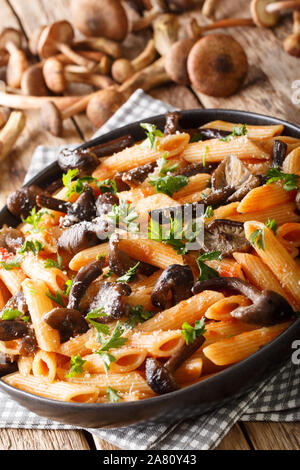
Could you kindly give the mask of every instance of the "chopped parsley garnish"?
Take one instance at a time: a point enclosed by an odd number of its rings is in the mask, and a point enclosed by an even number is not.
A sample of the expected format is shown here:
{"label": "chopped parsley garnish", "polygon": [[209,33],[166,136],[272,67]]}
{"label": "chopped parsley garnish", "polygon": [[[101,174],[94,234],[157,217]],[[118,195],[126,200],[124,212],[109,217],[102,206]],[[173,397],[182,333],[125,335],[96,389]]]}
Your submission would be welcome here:
{"label": "chopped parsley garnish", "polygon": [[170,164],[166,158],[166,155],[168,154],[164,154],[161,158],[157,160],[158,168],[158,174],[160,177],[164,177],[165,176],[169,173],[172,173],[178,169],[179,164],[177,163]]}
{"label": "chopped parsley garnish", "polygon": [[102,340],[102,344],[100,348],[96,353],[101,356],[104,364],[105,371],[107,372],[110,368],[111,362],[115,362],[116,358],[111,354],[108,351],[112,349],[117,349],[124,345],[128,340],[128,338],[122,337],[124,330],[119,321],[117,323],[110,337],[106,341],[103,337],[103,335],[100,336]]}
{"label": "chopped parsley garnish", "polygon": [[47,291],[45,295],[53,301],[59,305],[64,308],[65,306],[64,302],[59,292],[58,291],[54,294],[56,295],[54,297],[49,290],[48,288]]}
{"label": "chopped parsley garnish", "polygon": [[116,194],[117,192],[117,185],[115,180],[107,179],[103,181],[97,181],[96,185],[97,185],[102,194],[105,193],[109,192],[113,194]]}
{"label": "chopped parsley garnish", "polygon": [[106,279],[114,275],[114,273],[110,268],[109,271],[105,274],[103,274],[102,278],[105,279]]}
{"label": "chopped parsley garnish", "polygon": [[297,189],[298,189],[298,178],[299,178],[297,174],[290,174],[281,172],[279,168],[275,167],[276,168],[270,168],[267,172],[268,179],[266,184],[271,184],[278,181],[282,181],[284,183],[282,188],[286,191],[291,191]]}
{"label": "chopped parsley garnish", "polygon": [[234,125],[233,132],[227,136],[220,139],[219,140],[226,142],[230,142],[234,137],[238,137],[246,135],[248,131],[247,128],[245,124],[244,124],[239,127]]}
{"label": "chopped parsley garnish", "polygon": [[31,251],[36,255],[38,255],[40,251],[44,249],[44,248],[43,244],[38,241],[33,242],[33,241],[26,240],[22,246],[18,251],[18,254],[23,254],[29,251]]}
{"label": "chopped parsley garnish", "polygon": [[66,376],[67,378],[71,378],[83,374],[83,366],[86,362],[86,360],[82,359],[79,353],[75,356],[72,356],[70,360],[70,368],[69,372]]}
{"label": "chopped parsley garnish", "polygon": [[108,335],[109,333],[109,329],[108,325],[94,321],[95,319],[100,318],[107,316],[103,310],[103,308],[99,308],[92,311],[87,314],[85,318],[94,327],[98,335],[99,334],[104,334]]}
{"label": "chopped parsley garnish", "polygon": [[214,211],[212,207],[213,206],[207,206],[207,207],[204,214],[203,213],[203,218],[205,219],[210,218],[214,216]]}
{"label": "chopped parsley garnish", "polygon": [[37,210],[35,206],[31,211],[29,215],[26,219],[22,219],[22,222],[27,224],[32,225],[32,231],[36,233],[44,229],[42,228],[40,228],[39,225],[43,216],[46,212],[45,211],[41,211],[37,212]]}
{"label": "chopped parsley garnish", "polygon": [[203,167],[207,166],[206,165],[206,161],[208,154],[209,150],[209,146],[206,146],[202,161]]}
{"label": "chopped parsley garnish", "polygon": [[121,400],[122,396],[121,396],[120,392],[117,391],[111,387],[107,387],[105,392],[110,402],[115,403]]}
{"label": "chopped parsley garnish", "polygon": [[77,169],[69,169],[67,173],[65,174],[63,174],[62,179],[63,184],[68,190],[67,195],[68,199],[73,192],[73,187],[72,189],[73,184],[72,184],[74,179],[76,178],[79,172],[79,170]]}
{"label": "chopped parsley garnish", "polygon": [[155,176],[149,176],[148,181],[151,185],[155,187],[156,193],[162,193],[172,197],[174,193],[178,191],[182,188],[188,185],[188,177],[181,175],[174,176],[170,175],[167,175],[163,177]]}
{"label": "chopped parsley garnish", "polygon": [[64,269],[62,262],[62,258],[57,252],[57,261],[56,261],[52,259],[46,259],[46,261],[44,263],[44,267],[47,268],[57,268],[63,271]]}
{"label": "chopped parsley garnish", "polygon": [[113,221],[116,226],[127,230],[135,233],[139,231],[139,226],[135,219],[138,219],[138,215],[134,208],[126,201],[121,201],[120,206],[114,205],[112,211],[108,216]]}
{"label": "chopped parsley garnish", "polygon": [[206,253],[199,255],[199,256],[196,261],[199,268],[199,276],[198,280],[201,281],[207,280],[216,277],[220,276],[219,275],[218,271],[208,266],[203,262],[205,261],[218,260],[222,260],[221,252],[217,251],[214,252]]}
{"label": "chopped parsley garnish", "polygon": [[200,133],[195,134],[190,140],[190,143],[195,143],[203,140],[202,138],[202,134]]}
{"label": "chopped parsley garnish", "polygon": [[17,309],[10,309],[6,308],[5,310],[4,308],[1,318],[3,320],[16,320],[14,319],[19,318],[22,320],[26,322],[30,319],[29,318],[28,316],[23,316],[23,313],[21,312]]}
{"label": "chopped parsley garnish", "polygon": [[251,242],[252,246],[256,246],[261,249],[265,251],[266,248],[265,243],[264,230],[262,229],[257,229],[251,234],[250,239],[250,244]]}
{"label": "chopped parsley garnish", "polygon": [[177,254],[181,255],[186,253],[186,247],[184,241],[185,240],[184,229],[182,225],[182,220],[175,217],[174,219],[170,216],[170,221],[169,232],[165,233],[159,223],[159,222],[151,218],[149,224],[149,229],[148,238],[152,240],[160,242],[164,242],[172,247],[177,253]]}
{"label": "chopped parsley garnish", "polygon": [[276,235],[278,227],[278,225],[274,219],[268,219],[265,224],[267,228],[271,229],[275,235]]}
{"label": "chopped parsley garnish", "polygon": [[69,279],[71,280],[66,281],[64,290],[63,295],[67,297],[68,296],[69,296],[71,288],[73,283],[73,279]]}
{"label": "chopped parsley garnish", "polygon": [[8,260],[5,262],[2,261],[0,264],[5,270],[10,271],[14,269],[15,268],[19,268],[20,266],[21,261],[18,259],[11,259],[13,260]]}
{"label": "chopped parsley garnish", "polygon": [[132,306],[130,309],[130,313],[128,319],[124,324],[125,329],[126,328],[133,329],[137,324],[142,323],[143,323],[151,318],[155,315],[155,312],[151,312],[144,309],[145,308],[141,305],[136,305],[138,306]]}
{"label": "chopped parsley garnish", "polygon": [[96,259],[98,261],[104,258],[105,260],[105,255],[103,254],[99,254],[101,253],[97,254]]}
{"label": "chopped parsley garnish", "polygon": [[156,125],[148,123],[141,123],[140,125],[146,132],[147,139],[143,142],[142,147],[145,148],[150,148],[154,150],[158,149],[157,148],[158,137],[163,137],[163,132],[158,129],[157,129]]}
{"label": "chopped parsley garnish", "polygon": [[137,271],[140,265],[140,262],[138,262],[135,266],[131,267],[124,275],[118,278],[117,277],[117,282],[126,283],[128,283],[132,281],[136,275],[137,273]]}
{"label": "chopped parsley garnish", "polygon": [[187,346],[195,341],[197,337],[204,336],[202,335],[206,332],[205,327],[205,320],[203,316],[200,320],[195,322],[195,327],[191,326],[188,322],[184,322],[182,326],[182,335],[184,336]]}

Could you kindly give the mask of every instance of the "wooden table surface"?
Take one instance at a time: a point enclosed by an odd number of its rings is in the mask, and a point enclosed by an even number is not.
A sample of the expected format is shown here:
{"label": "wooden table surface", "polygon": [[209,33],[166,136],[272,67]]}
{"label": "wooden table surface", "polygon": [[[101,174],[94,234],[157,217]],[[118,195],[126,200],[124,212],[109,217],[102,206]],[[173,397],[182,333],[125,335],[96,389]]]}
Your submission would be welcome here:
{"label": "wooden table surface", "polygon": [[[300,60],[289,56],[282,50],[282,40],[291,30],[291,18],[283,18],[276,30],[265,30],[253,28],[238,28],[233,31],[234,36],[244,45],[248,56],[250,68],[247,82],[240,94],[224,99],[209,98],[185,87],[170,85],[153,90],[152,95],[182,109],[223,107],[263,113],[282,118],[300,124],[300,107],[292,103],[292,83],[300,77]],[[38,112],[27,112],[27,123],[26,128],[14,151],[0,166],[0,204],[4,204],[7,195],[22,184],[34,150],[37,145],[57,146],[68,142],[77,142],[90,138],[94,130],[84,115],[65,123],[65,134],[63,139],[56,138],[43,131],[40,126]],[[267,450],[272,449],[287,450],[300,448],[300,424],[262,423],[237,423],[217,449],[224,450]],[[1,429],[0,434],[0,449],[49,449],[54,450],[63,449],[86,450],[91,449],[108,450],[116,448],[84,431],[27,430]],[[55,20],[69,18],[69,0],[0,0],[0,30],[8,26],[21,28],[27,37],[37,27]],[[248,16],[249,0],[222,0],[218,13],[218,17],[241,16]],[[141,33],[137,37],[126,40],[126,49],[129,56],[133,43],[135,54],[138,47],[142,48],[145,41],[145,34]],[[198,17],[198,12],[192,15]]]}

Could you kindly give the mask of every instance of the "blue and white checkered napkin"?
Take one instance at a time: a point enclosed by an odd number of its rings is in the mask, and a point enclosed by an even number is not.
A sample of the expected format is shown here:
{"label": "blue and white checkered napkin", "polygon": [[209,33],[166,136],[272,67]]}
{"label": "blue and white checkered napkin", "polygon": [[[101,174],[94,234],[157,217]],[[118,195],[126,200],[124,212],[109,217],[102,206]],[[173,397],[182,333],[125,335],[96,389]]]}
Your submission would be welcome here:
{"label": "blue and white checkered napkin", "polygon": [[[215,448],[238,420],[245,421],[276,421],[291,422],[300,420],[300,367],[295,366],[289,361],[270,379],[262,383],[246,396],[224,407],[199,417],[180,421],[171,425],[152,425],[142,424],[119,429],[99,430],[93,430],[94,434],[123,449],[130,450],[206,450]],[[95,135],[98,136],[107,132],[135,121],[166,112],[173,108],[144,94],[142,90],[138,90],[131,97]],[[62,429],[74,429],[69,426],[47,420],[36,415],[19,406],[5,395],[0,393],[0,428]],[[58,150],[54,148],[38,147],[33,157],[26,179],[27,181],[47,165],[56,159]]]}

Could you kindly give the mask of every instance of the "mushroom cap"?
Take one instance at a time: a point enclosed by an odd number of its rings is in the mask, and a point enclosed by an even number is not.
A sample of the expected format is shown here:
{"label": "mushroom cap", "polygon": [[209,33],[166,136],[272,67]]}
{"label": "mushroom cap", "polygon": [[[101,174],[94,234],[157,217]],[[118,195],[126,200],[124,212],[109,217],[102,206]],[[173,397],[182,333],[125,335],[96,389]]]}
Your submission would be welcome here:
{"label": "mushroom cap", "polygon": [[78,176],[82,177],[91,174],[94,169],[98,166],[99,162],[98,158],[92,151],[88,150],[82,150],[65,148],[59,153],[58,158],[58,164],[63,172],[67,173],[71,169],[78,169],[79,171]]}
{"label": "mushroom cap", "polygon": [[33,54],[31,55],[36,55],[38,54],[38,50],[37,49],[40,37],[43,31],[46,27],[47,26],[44,26],[36,28],[30,36],[28,41],[28,45],[29,51]]}
{"label": "mushroom cap", "polygon": [[128,27],[128,22],[126,13],[120,1],[118,0],[72,0],[71,5],[71,11],[73,23],[80,32],[89,37],[103,37],[119,41],[123,41],[127,35]]}
{"label": "mushroom cap", "polygon": [[248,64],[247,57],[241,45],[229,35],[219,34],[212,34],[201,38],[192,48],[189,55],[187,64],[190,81],[197,91],[211,96],[222,97],[230,96],[238,91],[242,85],[248,72]]}
{"label": "mushroom cap", "polygon": [[87,109],[87,116],[92,123],[95,127],[100,128],[119,108],[125,101],[125,97],[117,89],[109,88],[102,90],[90,100]]}
{"label": "mushroom cap", "polygon": [[153,358],[147,358],[146,363],[146,379],[148,384],[154,392],[160,395],[173,392],[179,388],[172,374],[157,360]]}
{"label": "mushroom cap", "polygon": [[33,207],[37,207],[36,202],[36,196],[44,192],[42,189],[35,185],[30,186],[22,187],[11,194],[7,199],[7,206],[9,211],[16,217],[22,218],[26,218],[29,214]]}
{"label": "mushroom cap", "polygon": [[223,257],[230,256],[234,252],[250,252],[251,246],[245,236],[244,224],[239,222],[227,219],[216,219],[205,227],[204,236],[204,240],[202,248],[205,252],[220,251]]}
{"label": "mushroom cap", "polygon": [[284,41],[284,47],[285,51],[291,55],[296,57],[300,57],[300,34],[291,34],[293,35],[289,35]]}
{"label": "mushroom cap", "polygon": [[49,89],[54,93],[58,94],[62,93],[66,90],[67,86],[67,81],[65,77],[64,69],[64,65],[60,61],[53,57],[46,60],[43,67],[43,76],[46,84]]}
{"label": "mushroom cap", "polygon": [[135,70],[130,61],[124,58],[122,58],[117,60],[113,63],[111,72],[114,80],[119,83],[123,83],[124,82],[134,74]]}
{"label": "mushroom cap", "polygon": [[61,43],[69,45],[72,44],[74,37],[74,31],[72,25],[67,21],[60,21],[51,24],[43,29],[40,36],[37,47],[38,54],[43,58],[48,58],[56,54],[58,50],[57,45]]}
{"label": "mushroom cap", "polygon": [[22,76],[21,84],[21,88],[23,93],[28,96],[48,96],[48,90],[44,81],[43,72],[42,68],[39,63],[29,66]]}
{"label": "mushroom cap", "polygon": [[42,105],[41,110],[41,120],[43,128],[45,129],[53,135],[61,138],[63,131],[63,123],[60,111],[55,104],[51,101],[47,101]]}
{"label": "mushroom cap", "polygon": [[176,42],[177,43],[173,44],[167,53],[165,59],[165,67],[166,71],[172,80],[176,83],[180,85],[187,86],[190,82],[187,70],[187,64],[188,56],[192,48],[195,43],[195,39],[190,38],[186,38]]}
{"label": "mushroom cap", "polygon": [[17,48],[21,48],[22,44],[22,33],[19,31],[13,28],[5,28],[2,32],[0,36],[0,49],[6,49],[6,44],[9,43],[13,43]]}
{"label": "mushroom cap", "polygon": [[269,4],[274,3],[274,0],[252,0],[250,6],[251,15],[254,21],[257,26],[262,27],[270,28],[275,26],[278,22],[280,17],[280,13],[278,12],[269,13],[266,9],[266,6]]}
{"label": "mushroom cap", "polygon": [[22,80],[23,75],[28,67],[28,63],[26,55],[23,51],[18,49],[12,54],[10,56],[7,67],[6,74],[6,80],[8,85],[13,88],[20,88]]}

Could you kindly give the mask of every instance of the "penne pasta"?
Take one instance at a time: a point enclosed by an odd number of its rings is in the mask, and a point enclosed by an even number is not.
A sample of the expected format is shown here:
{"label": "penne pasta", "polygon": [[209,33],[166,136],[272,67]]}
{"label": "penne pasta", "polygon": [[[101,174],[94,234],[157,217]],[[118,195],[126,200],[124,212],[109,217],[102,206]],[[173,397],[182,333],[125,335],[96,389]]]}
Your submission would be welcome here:
{"label": "penne pasta", "polygon": [[[280,135],[284,129],[284,125],[261,126],[247,125],[246,127],[247,131],[247,136],[252,139],[267,139],[276,136]],[[208,123],[201,127],[221,130],[231,132],[233,132],[236,127],[241,127],[243,124],[238,124],[217,120]]]}
{"label": "penne pasta", "polygon": [[230,313],[238,307],[251,305],[251,301],[242,295],[236,295],[234,296],[227,297],[219,301],[214,304],[207,310],[205,314],[206,318],[219,321],[222,320],[230,320],[232,317]]}
{"label": "penne pasta", "polygon": [[287,173],[298,174],[300,171],[300,140],[298,146],[298,147],[293,150],[288,154],[283,163],[282,168],[283,172]]}
{"label": "penne pasta", "polygon": [[237,212],[242,213],[248,213],[255,212],[259,206],[260,212],[273,206],[282,205],[290,202],[294,200],[294,195],[290,192],[285,191],[280,183],[272,183],[274,184],[265,185],[252,189],[243,199],[240,203],[237,208]]}
{"label": "penne pasta", "polygon": [[46,268],[43,260],[38,258],[32,254],[24,256],[22,263],[22,268],[26,275],[34,281],[44,281],[52,292],[56,292],[63,293],[63,291],[65,284],[68,279],[67,275],[63,271],[59,269],[54,267]]}
{"label": "penne pasta", "polygon": [[53,383],[56,377],[57,364],[56,353],[40,350],[35,354],[32,366],[32,371],[34,376],[41,380],[43,380],[49,383]]}
{"label": "penne pasta", "polygon": [[84,266],[92,261],[95,261],[98,255],[104,255],[108,260],[109,248],[109,243],[103,243],[87,249],[80,252],[75,255],[71,260],[69,264],[69,268],[74,271],[78,271]]}

